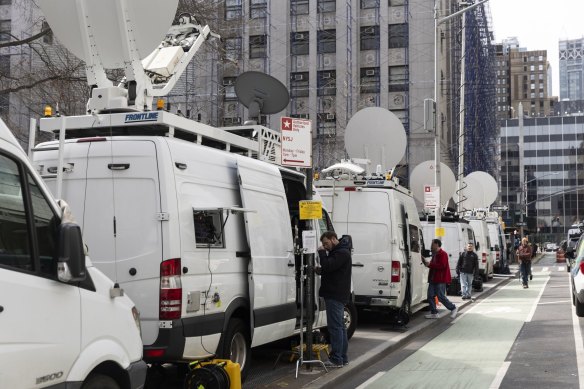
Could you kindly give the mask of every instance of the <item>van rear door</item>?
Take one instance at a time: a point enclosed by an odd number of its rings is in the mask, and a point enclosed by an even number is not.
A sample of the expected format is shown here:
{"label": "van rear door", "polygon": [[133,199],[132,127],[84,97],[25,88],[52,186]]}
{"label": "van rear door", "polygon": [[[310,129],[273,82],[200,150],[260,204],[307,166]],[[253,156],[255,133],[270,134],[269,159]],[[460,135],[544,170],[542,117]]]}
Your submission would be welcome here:
{"label": "van rear door", "polygon": [[157,291],[160,283],[160,265],[162,258],[162,222],[159,217],[161,210],[157,151],[154,142],[146,140],[119,140],[92,143],[89,152],[87,175],[87,188],[85,198],[85,226],[84,235],[93,262],[109,277],[122,285],[128,295],[133,299],[141,313],[143,343],[147,345],[154,342],[158,333],[159,304]]}
{"label": "van rear door", "polygon": [[261,344],[288,336],[293,333],[296,321],[295,265],[293,247],[293,237],[285,190],[279,170],[274,166],[240,156],[237,161],[241,195],[243,205],[247,239],[251,253],[251,261],[249,279],[249,289],[253,328],[252,346]]}

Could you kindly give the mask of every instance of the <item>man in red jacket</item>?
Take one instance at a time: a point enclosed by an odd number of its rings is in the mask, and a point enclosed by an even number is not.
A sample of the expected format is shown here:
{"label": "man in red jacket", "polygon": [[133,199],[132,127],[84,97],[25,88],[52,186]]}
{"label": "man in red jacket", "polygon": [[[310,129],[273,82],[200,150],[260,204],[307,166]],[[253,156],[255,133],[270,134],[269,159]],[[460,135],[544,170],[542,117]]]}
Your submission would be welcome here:
{"label": "man in red jacket", "polygon": [[438,239],[433,239],[431,245],[432,258],[430,262],[428,262],[422,257],[425,266],[430,269],[428,283],[428,302],[430,306],[430,314],[424,316],[428,319],[436,319],[439,317],[435,302],[435,296],[437,296],[439,301],[449,310],[451,311],[450,318],[455,318],[458,310],[456,306],[447,299],[446,294],[446,285],[451,282],[451,276],[447,253],[441,249],[441,241]]}

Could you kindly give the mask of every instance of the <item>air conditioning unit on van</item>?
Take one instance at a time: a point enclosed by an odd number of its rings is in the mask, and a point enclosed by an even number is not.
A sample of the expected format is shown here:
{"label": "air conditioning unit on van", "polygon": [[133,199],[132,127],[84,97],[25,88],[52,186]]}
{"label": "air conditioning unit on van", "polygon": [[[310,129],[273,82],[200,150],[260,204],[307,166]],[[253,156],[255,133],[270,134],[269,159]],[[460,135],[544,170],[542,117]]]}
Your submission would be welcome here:
{"label": "air conditioning unit on van", "polygon": [[365,71],[367,77],[368,76],[375,76],[375,72],[376,73],[374,69],[369,69]]}

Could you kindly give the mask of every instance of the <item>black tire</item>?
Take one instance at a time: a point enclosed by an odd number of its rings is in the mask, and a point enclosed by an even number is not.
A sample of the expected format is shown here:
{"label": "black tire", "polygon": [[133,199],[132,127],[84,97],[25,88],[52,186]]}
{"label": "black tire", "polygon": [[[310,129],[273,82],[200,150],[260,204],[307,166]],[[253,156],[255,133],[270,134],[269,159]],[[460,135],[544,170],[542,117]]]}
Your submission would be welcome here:
{"label": "black tire", "polygon": [[575,301],[576,315],[579,317],[584,317],[584,303],[580,302],[577,298],[574,297]]}
{"label": "black tire", "polygon": [[347,339],[351,339],[356,329],[358,320],[358,316],[357,309],[353,302],[349,302],[344,308],[343,319],[347,333]]}
{"label": "black tire", "polygon": [[485,272],[486,273],[482,274],[481,275],[482,282],[487,282],[488,280],[487,270],[485,268]]}
{"label": "black tire", "polygon": [[232,361],[240,364],[241,374],[242,381],[246,377],[250,369],[251,361],[251,352],[249,331],[243,320],[236,318],[232,318],[229,323],[226,330],[223,335],[218,351],[219,358],[224,359],[229,359]]}
{"label": "black tire", "polygon": [[120,389],[120,387],[116,381],[112,378],[108,376],[100,374],[91,374],[82,385],[81,389]]}

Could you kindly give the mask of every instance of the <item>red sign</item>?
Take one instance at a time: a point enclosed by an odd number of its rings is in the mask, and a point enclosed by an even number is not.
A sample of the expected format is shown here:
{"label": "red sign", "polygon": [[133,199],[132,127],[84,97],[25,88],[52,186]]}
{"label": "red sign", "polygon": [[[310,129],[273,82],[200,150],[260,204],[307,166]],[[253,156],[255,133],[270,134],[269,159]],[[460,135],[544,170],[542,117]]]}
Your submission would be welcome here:
{"label": "red sign", "polygon": [[281,131],[292,131],[292,121],[293,119],[289,117],[281,117]]}

